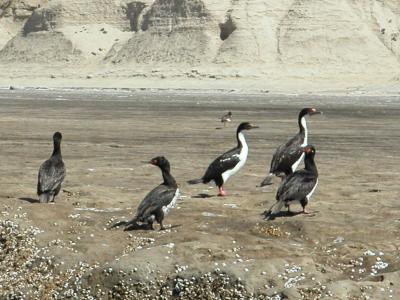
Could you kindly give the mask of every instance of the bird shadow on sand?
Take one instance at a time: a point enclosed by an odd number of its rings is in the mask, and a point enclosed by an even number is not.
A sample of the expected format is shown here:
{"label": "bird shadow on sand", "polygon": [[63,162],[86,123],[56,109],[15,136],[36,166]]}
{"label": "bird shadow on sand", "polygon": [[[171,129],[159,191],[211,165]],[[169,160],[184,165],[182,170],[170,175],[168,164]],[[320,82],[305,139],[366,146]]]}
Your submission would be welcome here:
{"label": "bird shadow on sand", "polygon": [[200,193],[200,194],[192,196],[192,198],[202,199],[205,198],[209,198],[216,197],[215,195],[211,195],[203,193]]}
{"label": "bird shadow on sand", "polygon": [[318,211],[313,211],[312,213],[306,214],[305,214],[301,211],[295,212],[281,211],[273,215],[266,213],[268,212],[264,212],[260,215],[263,215],[265,220],[273,220],[277,218],[281,218],[292,217],[299,215],[304,215],[310,217],[311,217],[315,216]]}
{"label": "bird shadow on sand", "polygon": [[[149,231],[150,230],[154,230],[147,224],[134,224],[132,225],[125,228],[124,227],[124,231],[130,231],[141,230],[145,230]],[[163,228],[165,229],[161,229],[158,231],[164,231],[166,230],[175,228],[183,226],[180,224],[176,224],[178,225],[172,225],[169,227]]]}
{"label": "bird shadow on sand", "polygon": [[39,200],[37,199],[26,197],[22,197],[17,199],[31,203],[39,203]]}
{"label": "bird shadow on sand", "polygon": [[143,230],[151,230],[151,227],[147,224],[139,224],[136,223],[132,224],[128,226],[127,226],[122,230],[126,231],[130,231]]}

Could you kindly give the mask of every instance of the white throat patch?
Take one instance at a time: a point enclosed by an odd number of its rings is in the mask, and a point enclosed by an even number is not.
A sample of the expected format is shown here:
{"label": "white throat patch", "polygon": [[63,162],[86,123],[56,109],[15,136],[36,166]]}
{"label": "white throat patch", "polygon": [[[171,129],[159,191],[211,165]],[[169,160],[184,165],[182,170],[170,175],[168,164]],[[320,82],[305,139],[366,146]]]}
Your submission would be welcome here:
{"label": "white throat patch", "polygon": [[305,117],[303,116],[301,120],[301,123],[305,131],[305,135],[303,145],[302,143],[302,147],[304,147],[308,145],[308,134],[307,123]]}
{"label": "white throat patch", "polygon": [[[303,126],[305,133],[304,140],[301,146],[302,147],[304,147],[308,145],[308,132],[306,120],[304,116],[301,119],[301,125]],[[300,164],[304,157],[304,153],[302,153],[302,154],[298,160],[292,165],[292,171],[295,172],[297,168]]]}

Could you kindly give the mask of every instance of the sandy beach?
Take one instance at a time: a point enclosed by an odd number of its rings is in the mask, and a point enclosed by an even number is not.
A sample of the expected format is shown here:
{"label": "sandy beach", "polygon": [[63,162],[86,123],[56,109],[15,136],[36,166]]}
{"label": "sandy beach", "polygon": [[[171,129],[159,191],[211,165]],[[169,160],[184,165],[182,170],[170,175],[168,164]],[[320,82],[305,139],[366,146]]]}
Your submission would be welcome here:
{"label": "sandy beach", "polygon": [[[123,90],[111,91],[1,90],[0,95],[0,120],[1,126],[0,151],[0,192],[2,255],[0,283],[2,299],[12,295],[33,299],[70,296],[79,299],[166,299],[174,297],[181,299],[279,299],[400,299],[399,216],[399,163],[398,159],[400,99],[395,97],[347,97],[218,93],[206,93],[146,90],[140,91]],[[274,203],[279,181],[266,188],[257,187],[265,175],[274,149],[297,132],[297,116],[299,109],[307,106],[316,107],[325,113],[309,119],[310,141],[317,149],[316,161],[320,175],[319,186],[308,208],[312,211],[311,215],[282,216],[272,221],[265,221],[260,214]],[[179,184],[181,194],[176,207],[166,218],[167,230],[124,232],[120,229],[107,230],[110,223],[130,217],[145,194],[162,180],[158,168],[142,163],[158,155],[164,155],[170,160],[172,172]],[[190,186],[185,181],[201,176],[207,166],[216,156],[235,145],[235,127],[242,121],[250,121],[261,127],[246,134],[250,150],[246,166],[226,184],[227,198],[216,197],[218,189],[211,184]],[[62,154],[67,167],[67,176],[61,192],[54,204],[36,204],[37,172],[40,164],[52,153],[51,135],[57,130],[63,133]],[[229,110],[233,112],[233,122],[222,129],[218,118]]]}
{"label": "sandy beach", "polygon": [[[399,213],[400,77],[400,4],[398,0],[341,1],[199,0],[69,0],[0,0],[0,299],[225,299],[328,299],[345,300],[400,299]],[[310,142],[317,148],[316,161],[319,173],[319,185],[308,207],[312,214],[281,215],[269,222],[261,214],[274,203],[279,178],[269,187],[258,187],[268,171],[272,155],[277,147],[296,134],[298,111],[305,107],[315,107],[325,114],[309,118]],[[130,218],[145,195],[162,180],[159,169],[144,162],[158,155],[167,156],[181,192],[176,208],[165,218],[166,230],[124,232],[122,228],[108,229],[115,222]],[[237,126],[246,120],[260,127],[245,134],[250,149],[246,166],[225,184],[228,197],[217,197],[218,189],[213,185],[188,185],[187,180],[199,178],[214,158],[236,145],[235,134]],[[62,153],[68,171],[62,191],[53,204],[37,203],[36,187],[39,165],[52,154],[52,136],[55,131],[63,132]],[[224,128],[218,119],[230,110],[234,121]]]}

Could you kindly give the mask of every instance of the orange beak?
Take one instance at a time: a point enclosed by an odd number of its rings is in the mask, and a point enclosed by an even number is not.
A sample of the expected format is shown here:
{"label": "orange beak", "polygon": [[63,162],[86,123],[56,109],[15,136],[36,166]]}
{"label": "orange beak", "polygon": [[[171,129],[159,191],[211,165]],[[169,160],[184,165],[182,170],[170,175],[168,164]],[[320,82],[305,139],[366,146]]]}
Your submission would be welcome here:
{"label": "orange beak", "polygon": [[315,114],[323,114],[323,112],[321,111],[316,110],[318,109],[312,108],[309,114],[311,116]]}

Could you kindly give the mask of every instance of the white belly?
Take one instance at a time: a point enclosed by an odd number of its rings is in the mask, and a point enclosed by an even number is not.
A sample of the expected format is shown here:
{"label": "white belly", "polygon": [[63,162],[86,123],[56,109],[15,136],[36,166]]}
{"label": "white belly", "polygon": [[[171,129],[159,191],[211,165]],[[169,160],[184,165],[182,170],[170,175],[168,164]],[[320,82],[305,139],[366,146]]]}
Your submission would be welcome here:
{"label": "white belly", "polygon": [[316,182],[316,183],[311,192],[306,196],[307,200],[310,200],[311,197],[315,191],[316,188],[318,184],[318,178]]}
{"label": "white belly", "polygon": [[165,215],[169,213],[170,209],[175,207],[177,199],[178,199],[179,195],[179,189],[177,189],[173,199],[172,200],[167,206],[163,206],[163,208],[162,209]]}
{"label": "white belly", "polygon": [[239,157],[239,161],[233,169],[228,170],[221,174],[224,183],[233,175],[237,173],[244,165],[246,162],[248,154],[248,147],[244,136],[242,132],[238,133],[238,137],[242,145],[242,147],[241,152],[237,155],[235,156]]}
{"label": "white belly", "polygon": [[229,178],[230,177],[238,172],[244,165],[247,159],[247,154],[244,158],[239,155],[239,158],[240,160],[233,169],[228,170],[223,173],[222,174],[223,182],[225,183]]}

